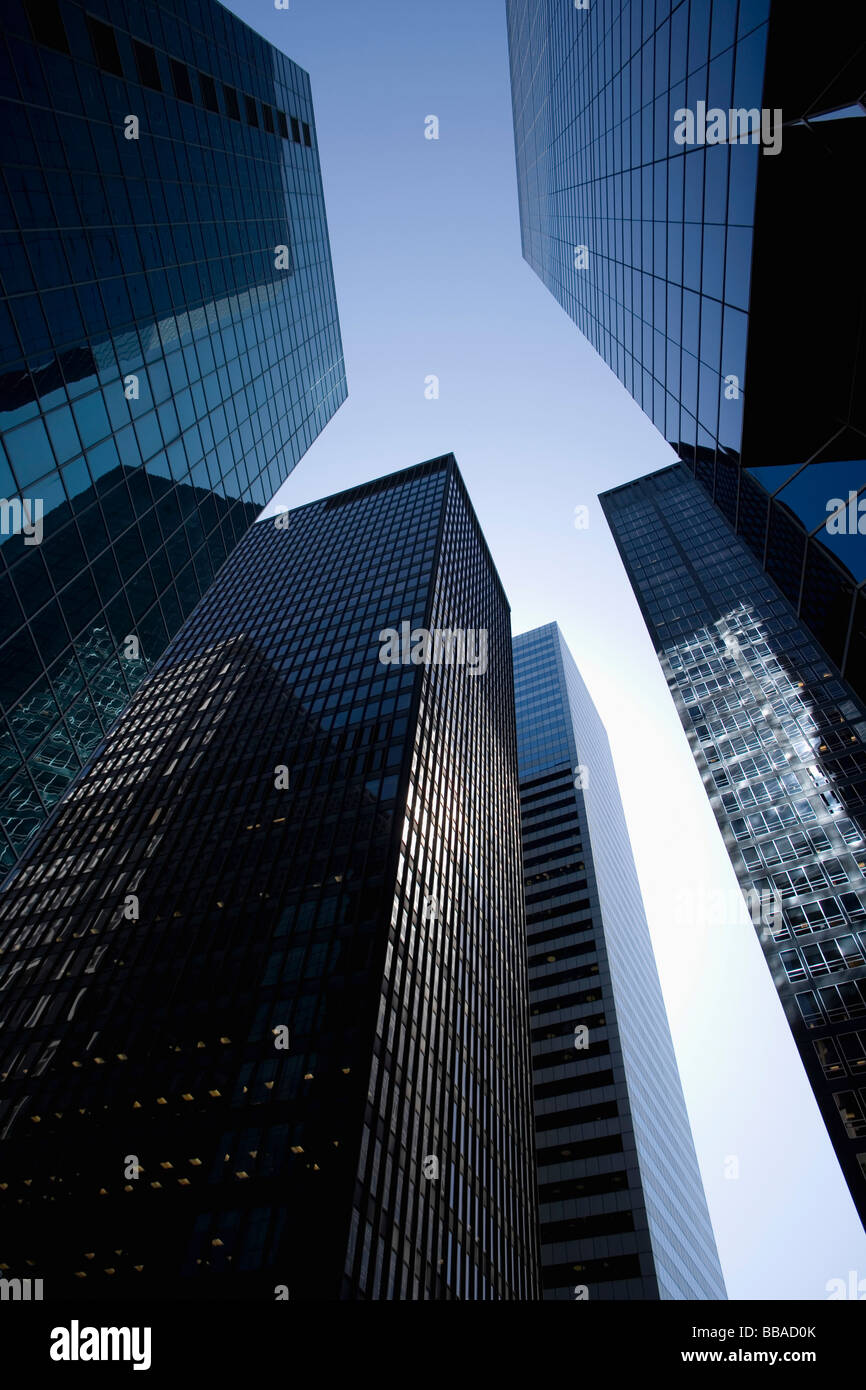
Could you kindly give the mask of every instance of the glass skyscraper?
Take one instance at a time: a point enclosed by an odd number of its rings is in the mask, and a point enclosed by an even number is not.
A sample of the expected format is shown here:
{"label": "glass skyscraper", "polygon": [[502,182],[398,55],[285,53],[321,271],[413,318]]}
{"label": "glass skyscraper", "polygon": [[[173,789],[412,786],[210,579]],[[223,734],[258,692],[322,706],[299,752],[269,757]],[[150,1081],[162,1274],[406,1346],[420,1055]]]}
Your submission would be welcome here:
{"label": "glass skyscraper", "polygon": [[825,1124],[861,1219],[866,1225],[866,708],[843,680],[783,594],[700,486],[678,464],[601,495],[603,506],[666,677]]}
{"label": "glass skyscraper", "polygon": [[105,0],[1,0],[0,121],[4,134],[0,196],[0,706],[0,863],[8,868],[98,744],[105,730],[193,608],[232,549],[345,397],[346,388],[308,75],[213,0],[144,0],[132,6]]}
{"label": "glass skyscraper", "polygon": [[513,639],[527,932],[543,1297],[556,1300],[725,1299],[726,1295],[684,1101],[606,732],[557,625],[552,623]]}
{"label": "glass skyscraper", "polygon": [[253,525],[82,774],[26,851],[0,898],[0,1274],[44,1279],[44,1297],[85,1297],[501,1300],[538,1296],[527,991],[513,677],[508,605],[453,457],[447,455]]}
{"label": "glass skyscraper", "polygon": [[551,0],[506,0],[523,255],[776,581],[839,670],[866,698],[866,362],[862,326],[866,314],[857,177],[866,153],[866,12],[854,5],[822,24],[805,0],[593,0],[584,8]]}

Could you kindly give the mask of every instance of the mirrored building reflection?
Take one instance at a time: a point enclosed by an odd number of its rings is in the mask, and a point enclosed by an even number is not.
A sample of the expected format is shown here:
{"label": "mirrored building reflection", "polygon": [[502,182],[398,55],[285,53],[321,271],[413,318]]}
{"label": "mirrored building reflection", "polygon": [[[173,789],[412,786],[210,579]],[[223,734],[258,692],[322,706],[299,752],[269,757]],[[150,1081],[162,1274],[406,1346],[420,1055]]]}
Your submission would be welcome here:
{"label": "mirrored building reflection", "polygon": [[207,588],[221,564],[346,396],[346,388],[308,75],[213,0],[172,0],[119,9],[108,0],[9,0],[0,39],[0,117],[5,135],[0,186],[0,615],[0,706],[0,862],[8,868]]}
{"label": "mirrored building reflection", "polygon": [[533,1084],[543,1290],[546,1300],[725,1299],[726,1293],[702,1185],[607,735],[558,625],[551,623],[513,639],[532,1037]]}
{"label": "mirrored building reflection", "polygon": [[866,155],[866,13],[852,5],[825,24],[806,0],[597,0],[584,8],[543,0],[506,0],[523,256],[749,546],[847,680],[866,698],[866,364],[862,324],[866,315],[857,176]]}
{"label": "mirrored building reflection", "polygon": [[737,877],[752,909],[752,918],[809,1081],[860,1218],[866,1223],[866,707],[843,680],[783,594],[699,485],[678,465],[602,494],[601,502],[658,655]]}
{"label": "mirrored building reflection", "polygon": [[[442,457],[253,525],[76,782],[31,843],[0,894],[0,1271],[44,1278],[45,1298],[373,1300],[511,1300],[537,1297],[538,1279],[514,693],[508,605],[453,456]],[[439,660],[383,659],[383,632],[484,633],[486,660],[472,669],[450,642]]]}

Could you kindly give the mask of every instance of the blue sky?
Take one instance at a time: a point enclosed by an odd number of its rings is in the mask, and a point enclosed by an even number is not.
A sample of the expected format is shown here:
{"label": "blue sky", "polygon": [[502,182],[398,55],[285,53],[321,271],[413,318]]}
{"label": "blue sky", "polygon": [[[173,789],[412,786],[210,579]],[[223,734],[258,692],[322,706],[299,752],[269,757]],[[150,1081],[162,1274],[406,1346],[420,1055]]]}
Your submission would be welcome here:
{"label": "blue sky", "polygon": [[[503,0],[290,0],[290,9],[276,11],[272,0],[233,0],[228,6],[311,74],[350,397],[276,496],[289,508],[433,456],[454,451],[511,603],[515,633],[557,619],[605,722],[613,750],[710,1211],[731,1299],[824,1299],[830,1278],[866,1277],[866,1239],[838,1169],[678,719],[595,494],[673,461],[671,450],[521,258]],[[439,118],[439,141],[423,138],[427,115]],[[575,507],[589,506],[589,528],[575,529]],[[439,376],[439,400],[425,399],[425,380]]]}

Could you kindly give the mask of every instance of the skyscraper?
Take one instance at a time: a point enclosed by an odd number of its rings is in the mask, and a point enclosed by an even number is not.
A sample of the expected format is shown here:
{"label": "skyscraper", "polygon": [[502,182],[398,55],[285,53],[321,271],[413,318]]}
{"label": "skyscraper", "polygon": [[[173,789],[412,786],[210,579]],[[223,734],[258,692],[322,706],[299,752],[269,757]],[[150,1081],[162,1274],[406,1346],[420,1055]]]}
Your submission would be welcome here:
{"label": "skyscraper", "polygon": [[213,0],[147,0],[121,8],[107,0],[12,0],[4,5],[0,55],[0,119],[4,133],[0,207],[0,522],[0,706],[0,864],[8,867],[102,738],[105,730],[208,587],[217,569],[345,397],[346,388],[308,75]]}
{"label": "skyscraper", "polygon": [[527,930],[543,1289],[549,1299],[724,1299],[726,1295],[693,1144],[607,736],[584,683],[556,623],[515,637],[514,659]]}
{"label": "skyscraper", "polygon": [[791,605],[701,487],[678,464],[602,495],[601,501],[647,625],[741,887],[823,1119],[861,1219],[866,1223],[866,710],[792,610]]}
{"label": "skyscraper", "polygon": [[850,5],[830,23],[816,23],[814,5],[794,0],[595,0],[585,7],[542,0],[506,0],[523,255],[743,538],[845,677],[866,697],[866,366],[862,329],[866,303],[859,230],[857,170],[866,154],[866,14]]}
{"label": "skyscraper", "polygon": [[525,952],[512,659],[507,603],[453,457],[448,455],[255,524],[19,864],[0,899],[0,1272],[44,1278],[45,1295],[331,1299],[527,1299],[538,1292]]}

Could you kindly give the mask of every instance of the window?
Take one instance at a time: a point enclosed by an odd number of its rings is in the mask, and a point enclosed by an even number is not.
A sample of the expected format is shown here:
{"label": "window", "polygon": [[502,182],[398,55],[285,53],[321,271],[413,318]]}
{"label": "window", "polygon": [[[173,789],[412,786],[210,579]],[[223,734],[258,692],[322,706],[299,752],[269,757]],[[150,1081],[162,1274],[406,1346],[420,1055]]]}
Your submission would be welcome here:
{"label": "window", "polygon": [[[836,938],[836,945],[841,953],[847,968],[852,969],[864,965],[864,957],[860,945],[854,935],[850,934]],[[825,949],[831,943],[824,943]]]}
{"label": "window", "polygon": [[311,133],[309,125],[305,122],[303,124],[303,135],[304,143],[307,147],[311,147],[312,142],[311,139]]}
{"label": "window", "polygon": [[811,991],[806,991],[796,995],[796,1001],[807,1027],[812,1028],[820,1025],[823,1021],[823,1014],[817,1002],[815,994]]}
{"label": "window", "polygon": [[223,83],[223,90],[227,115],[238,122],[241,118],[236,88]]}
{"label": "window", "polygon": [[866,911],[858,896],[854,893],[845,893],[841,895],[841,902],[852,921],[862,920],[866,915]]}
{"label": "window", "polygon": [[803,956],[813,976],[837,972],[845,968],[845,963],[837,945],[832,939],[819,944],[811,943],[803,946]]}
{"label": "window", "polygon": [[852,1075],[862,1074],[866,1069],[866,1034],[855,1032],[843,1034],[838,1037],[838,1045]]}
{"label": "window", "polygon": [[836,827],[844,840],[850,847],[860,846],[863,842],[863,837],[857,826],[850,819],[842,819],[836,823]]}
{"label": "window", "polygon": [[275,133],[274,117],[272,108],[266,104],[262,103],[263,120],[265,129],[270,133]]}
{"label": "window", "polygon": [[24,0],[34,40],[38,43],[64,53],[69,53],[68,41],[58,7],[57,0]]}
{"label": "window", "polygon": [[154,90],[161,91],[162,85],[155,50],[149,46],[133,38],[132,42],[138,74],[142,85]]}
{"label": "window", "polygon": [[296,143],[301,143],[301,134],[299,122],[293,115],[291,119],[292,134],[293,138]]}
{"label": "window", "polygon": [[854,1091],[834,1094],[833,1098],[839,1110],[848,1137],[853,1138],[863,1137],[866,1133],[866,1117],[861,1099]]}
{"label": "window", "polygon": [[219,106],[218,102],[215,82],[211,76],[200,71],[198,74],[203,103],[206,108],[213,112],[219,112]]}
{"label": "window", "polygon": [[[830,1038],[814,1040],[814,1047],[825,1076],[831,1079],[844,1075],[845,1069],[839,1058],[835,1042]],[[857,1037],[856,1033],[848,1036]]]}
{"label": "window", "polygon": [[123,76],[123,71],[120,56],[115,37],[114,29],[88,14],[87,21],[92,46],[97,64],[102,70],[118,76]]}
{"label": "window", "polygon": [[175,96],[191,104],[194,100],[188,69],[185,64],[171,57],[169,60]]}
{"label": "window", "polygon": [[793,982],[804,979],[806,973],[801,963],[797,952],[793,950],[785,950],[780,953],[782,963],[788,977]]}
{"label": "window", "polygon": [[244,99],[247,123],[258,128],[259,123],[256,103],[254,98],[244,94]]}
{"label": "window", "polygon": [[276,112],[277,123],[280,136],[285,139],[289,139],[289,134],[287,120],[285,113],[278,109]]}

